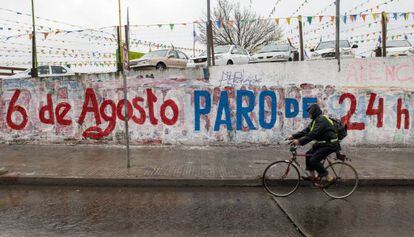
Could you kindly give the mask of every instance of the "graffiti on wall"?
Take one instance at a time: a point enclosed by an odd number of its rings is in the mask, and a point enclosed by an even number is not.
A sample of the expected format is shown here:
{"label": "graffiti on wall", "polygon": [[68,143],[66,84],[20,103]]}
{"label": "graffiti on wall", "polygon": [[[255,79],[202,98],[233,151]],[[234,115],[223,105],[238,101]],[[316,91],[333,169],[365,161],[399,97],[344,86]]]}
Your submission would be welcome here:
{"label": "graffiti on wall", "polygon": [[[374,89],[352,87],[348,88],[325,85],[304,84],[284,86],[259,85],[268,79],[260,77],[252,77],[241,68],[239,74],[222,72],[220,78],[225,85],[233,81],[235,86],[215,86],[206,81],[190,79],[165,79],[134,77],[128,78],[128,99],[124,100],[122,80],[114,76],[95,78],[73,78],[61,80],[50,78],[43,79],[7,80],[0,82],[0,141],[12,142],[17,141],[59,143],[67,141],[84,142],[102,142],[114,144],[123,142],[125,119],[129,122],[130,129],[129,133],[132,143],[141,144],[180,143],[202,145],[213,143],[224,144],[229,142],[242,143],[274,143],[280,141],[289,134],[305,126],[309,121],[306,109],[312,103],[320,104],[324,112],[347,123],[350,132],[346,142],[353,143],[384,144],[412,144],[414,140],[414,91],[406,88],[395,88],[394,81],[390,81],[393,86]],[[410,69],[399,62],[394,64],[398,78],[408,78],[407,71],[397,71]],[[237,86],[240,80],[249,81],[249,86]],[[392,66],[384,70],[393,71]]]}
{"label": "graffiti on wall", "polygon": [[[176,123],[178,118],[179,112],[177,104],[171,99],[164,101],[160,106],[160,113],[157,117],[154,113],[154,106],[158,99],[151,89],[146,89],[146,100],[142,97],[136,97],[131,100],[119,100],[117,103],[110,99],[106,99],[99,103],[95,91],[91,88],[87,88],[85,92],[84,101],[79,118],[75,122],[81,125],[85,123],[85,117],[89,114],[93,117],[95,126],[87,128],[82,135],[86,138],[99,139],[108,136],[114,131],[117,120],[123,121],[130,120],[137,124],[144,124],[148,115],[149,120],[152,125],[156,125],[160,122],[166,125],[172,125]],[[68,116],[72,108],[71,104],[64,102],[60,102],[55,105],[52,99],[52,94],[47,94],[46,105],[39,106],[38,119],[42,124],[49,125],[71,126],[73,122]],[[20,106],[17,102],[21,94],[21,90],[15,90],[8,106],[6,117],[7,125],[14,130],[21,130],[25,129],[28,123],[29,119],[28,113],[24,107]],[[170,108],[172,112],[172,118],[167,117],[166,112],[167,108]],[[100,126],[103,122],[107,122],[107,126],[103,130]],[[146,111],[142,104],[146,102],[148,108]],[[127,109],[126,116],[124,112],[125,104]],[[137,114],[133,112],[136,110]]]}
{"label": "graffiti on wall", "polygon": [[374,60],[355,60],[350,63],[347,69],[346,81],[352,83],[355,85],[359,85],[367,83],[374,83],[377,85],[386,85],[390,86],[393,85],[399,87],[403,85],[401,83],[414,83],[414,57],[409,57],[402,61],[398,60],[397,62],[393,63],[386,63],[386,61]]}
{"label": "graffiti on wall", "polygon": [[[74,130],[81,135],[72,139],[101,139],[113,136],[115,132],[122,133],[125,119],[129,121],[133,134],[148,130],[151,134],[148,139],[162,140],[167,138],[161,134],[167,128],[181,131],[186,134],[181,136],[182,140],[194,138],[201,133],[213,140],[227,140],[222,137],[234,132],[247,133],[254,131],[258,134],[262,133],[275,132],[270,137],[274,140],[278,139],[290,132],[305,125],[309,116],[306,111],[307,107],[313,103],[320,103],[326,113],[339,118],[348,124],[348,129],[363,132],[367,130],[369,134],[384,133],[394,133],[400,130],[412,131],[414,111],[412,95],[408,93],[386,94],[378,92],[335,92],[320,96],[321,91],[317,88],[302,90],[298,88],[276,88],[272,90],[221,88],[194,89],[188,90],[181,98],[174,95],[175,91],[156,90],[149,88],[141,89],[141,94],[137,94],[127,100],[104,96],[91,87],[84,90],[78,100],[60,99],[58,95],[50,93],[39,95],[40,99],[34,99],[35,95],[27,95],[28,92],[19,89],[9,92],[10,98],[2,97],[3,111],[2,117],[6,126],[1,127],[5,135],[7,131],[39,134],[46,131],[56,133],[60,130],[60,137],[72,136]],[[300,93],[291,97],[289,90],[295,90]],[[140,144],[140,136],[135,136],[136,142]],[[230,140],[237,142],[237,137],[231,137]],[[64,128],[70,128],[66,134]],[[171,98],[166,97],[169,92]],[[66,94],[63,98],[70,98]],[[199,143],[206,142],[200,139]],[[61,87],[56,91],[62,91]],[[125,114],[125,104],[127,109]]]}

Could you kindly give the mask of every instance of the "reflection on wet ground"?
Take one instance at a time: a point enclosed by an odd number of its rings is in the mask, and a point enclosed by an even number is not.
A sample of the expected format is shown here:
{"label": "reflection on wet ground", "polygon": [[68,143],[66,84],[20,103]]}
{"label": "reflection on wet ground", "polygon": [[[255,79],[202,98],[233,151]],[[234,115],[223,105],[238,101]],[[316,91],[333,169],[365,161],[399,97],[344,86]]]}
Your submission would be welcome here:
{"label": "reflection on wet ground", "polygon": [[301,189],[290,197],[277,199],[281,206],[295,221],[299,225],[310,235],[315,236],[333,236],[337,237],[362,236],[366,237],[371,236],[375,237],[396,236],[414,236],[414,201],[414,189],[411,187],[393,187],[383,188],[378,187],[376,188],[359,188],[350,198],[343,200],[335,200],[331,199],[322,193],[311,189]]}
{"label": "reflection on wet ground", "polygon": [[[267,193],[261,188],[144,188],[110,188],[68,187],[0,186],[0,236],[208,236],[301,236],[299,232]],[[317,189],[302,187],[290,197],[277,199],[283,208],[295,222],[299,226],[307,233],[313,236],[413,236],[414,230],[414,191],[412,187],[360,188],[348,200],[332,200]]]}
{"label": "reflection on wet ground", "polygon": [[181,236],[301,236],[281,211],[277,207],[272,199],[260,188],[239,189],[235,188],[230,189],[224,188],[209,189],[205,188],[187,189],[175,189],[167,188],[161,189],[113,188],[40,187],[4,186],[0,188],[0,236]]}

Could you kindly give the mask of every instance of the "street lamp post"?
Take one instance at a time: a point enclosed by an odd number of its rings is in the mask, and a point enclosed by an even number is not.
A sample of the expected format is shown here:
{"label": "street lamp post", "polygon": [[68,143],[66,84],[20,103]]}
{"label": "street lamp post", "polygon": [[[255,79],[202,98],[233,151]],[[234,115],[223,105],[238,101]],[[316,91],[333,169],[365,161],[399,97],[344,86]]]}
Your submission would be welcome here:
{"label": "street lamp post", "polygon": [[36,35],[35,24],[34,5],[34,0],[31,0],[32,10],[32,22],[33,26],[32,31],[32,62],[31,77],[36,77],[38,76],[37,69],[37,61],[36,42]]}

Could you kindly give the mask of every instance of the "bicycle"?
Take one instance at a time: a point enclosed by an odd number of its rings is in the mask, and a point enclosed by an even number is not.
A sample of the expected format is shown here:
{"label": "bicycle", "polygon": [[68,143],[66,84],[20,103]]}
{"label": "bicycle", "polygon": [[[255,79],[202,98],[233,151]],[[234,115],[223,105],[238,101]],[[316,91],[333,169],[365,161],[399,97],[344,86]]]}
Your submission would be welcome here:
{"label": "bicycle", "polygon": [[[301,182],[304,178],[299,171],[300,168],[302,175],[306,173],[305,169],[301,166],[297,160],[297,157],[306,157],[306,154],[299,154],[297,151],[297,146],[291,145],[290,150],[292,157],[288,160],[282,160],[271,163],[265,170],[263,174],[262,181],[264,187],[269,193],[277,197],[286,197],[294,193],[298,188]],[[357,188],[359,181],[357,171],[347,161],[352,161],[344,155],[338,154],[333,162],[331,154],[324,160],[323,165],[327,164],[326,168],[334,179],[331,183],[325,184],[318,178],[311,180],[312,184],[322,189],[322,191],[330,197],[336,199],[341,199],[349,197]]]}

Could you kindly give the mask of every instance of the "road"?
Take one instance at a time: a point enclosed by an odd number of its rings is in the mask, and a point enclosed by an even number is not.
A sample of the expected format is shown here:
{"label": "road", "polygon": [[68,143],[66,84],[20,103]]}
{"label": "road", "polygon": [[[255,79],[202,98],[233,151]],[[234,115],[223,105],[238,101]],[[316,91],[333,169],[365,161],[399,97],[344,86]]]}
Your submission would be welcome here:
{"label": "road", "polygon": [[132,188],[15,186],[0,186],[0,236],[180,236],[304,236],[349,236],[412,236],[414,219],[414,189],[407,187],[377,188],[361,188],[348,200],[331,200],[317,189],[303,187],[291,197],[275,200],[262,189],[257,188]]}

